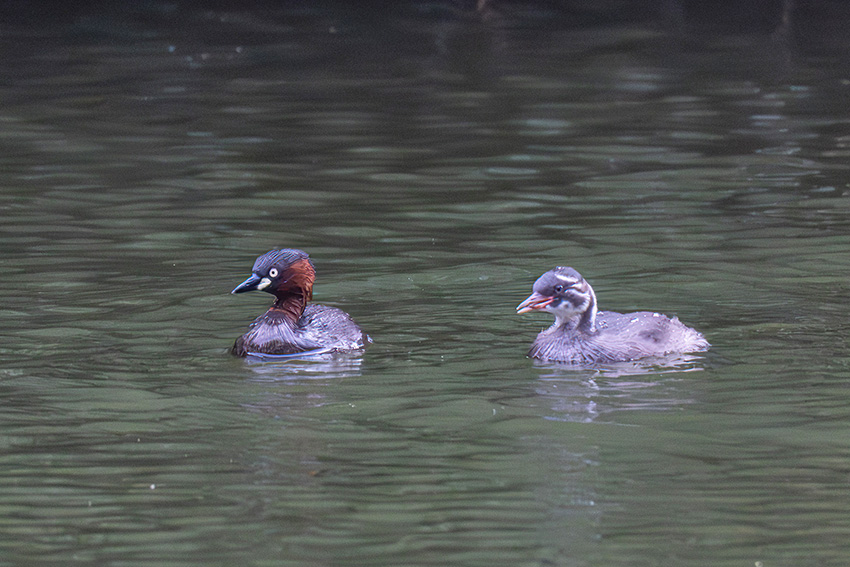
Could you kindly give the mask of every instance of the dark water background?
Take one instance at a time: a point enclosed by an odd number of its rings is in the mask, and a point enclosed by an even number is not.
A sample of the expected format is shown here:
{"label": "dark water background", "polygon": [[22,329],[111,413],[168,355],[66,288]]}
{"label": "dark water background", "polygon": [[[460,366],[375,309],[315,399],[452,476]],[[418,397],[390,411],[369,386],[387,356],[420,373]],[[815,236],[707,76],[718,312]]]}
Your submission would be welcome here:
{"label": "dark water background", "polygon": [[[0,11],[0,286],[0,565],[93,565],[844,566],[850,564],[850,358],[847,345],[850,224],[850,6],[846,3],[492,2],[479,12],[472,2],[318,3],[6,3]],[[535,364],[523,355],[547,318],[513,314],[537,275],[558,264],[572,265],[592,281],[603,309],[664,311],[700,328],[715,345],[708,356],[680,360],[674,368],[641,366],[579,371]],[[248,364],[225,354],[231,343],[270,302],[267,295],[229,296],[259,254],[277,245],[307,249],[319,271],[314,300],[345,308],[376,341],[363,357],[326,363]]]}

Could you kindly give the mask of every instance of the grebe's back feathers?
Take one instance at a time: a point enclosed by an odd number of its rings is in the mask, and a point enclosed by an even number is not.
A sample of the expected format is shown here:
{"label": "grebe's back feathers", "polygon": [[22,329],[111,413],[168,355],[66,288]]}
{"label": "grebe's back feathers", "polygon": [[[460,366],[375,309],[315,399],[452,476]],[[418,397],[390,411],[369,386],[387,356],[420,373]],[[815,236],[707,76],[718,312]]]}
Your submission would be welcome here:
{"label": "grebe's back feathers", "polygon": [[651,356],[662,356],[666,354],[704,351],[710,346],[707,340],[697,331],[684,325],[677,317],[670,318],[662,314],[651,312],[639,312],[624,314],[600,310],[596,316],[597,331],[593,333],[567,332],[554,326],[541,332],[535,340],[528,355],[534,358],[577,364],[587,364],[636,360]]}

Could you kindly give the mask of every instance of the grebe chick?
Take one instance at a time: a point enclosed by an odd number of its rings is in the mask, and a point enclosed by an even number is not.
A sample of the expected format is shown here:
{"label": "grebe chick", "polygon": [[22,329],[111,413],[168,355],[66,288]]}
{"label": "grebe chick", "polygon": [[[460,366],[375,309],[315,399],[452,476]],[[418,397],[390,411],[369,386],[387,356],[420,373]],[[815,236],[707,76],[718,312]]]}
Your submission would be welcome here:
{"label": "grebe chick", "polygon": [[298,249],[280,249],[267,252],[256,259],[250,277],[232,290],[232,294],[258,290],[265,291],[275,296],[275,302],[267,312],[253,321],[248,332],[236,340],[231,350],[232,355],[243,357],[251,354],[292,355],[300,353],[313,354],[328,352],[347,352],[362,349],[371,340],[351,318],[348,314],[337,308],[322,305],[308,304],[312,297],[315,269],[307,254]]}
{"label": "grebe chick", "polygon": [[597,310],[596,296],[592,288],[577,271],[569,267],[557,267],[545,273],[534,282],[532,294],[517,306],[517,313],[544,311],[555,315],[555,324],[538,334],[528,354],[537,359],[575,364],[586,364],[630,361],[646,357],[705,351],[711,346],[701,333],[685,325],[676,317],[670,318],[662,314],[644,311],[625,314]]}

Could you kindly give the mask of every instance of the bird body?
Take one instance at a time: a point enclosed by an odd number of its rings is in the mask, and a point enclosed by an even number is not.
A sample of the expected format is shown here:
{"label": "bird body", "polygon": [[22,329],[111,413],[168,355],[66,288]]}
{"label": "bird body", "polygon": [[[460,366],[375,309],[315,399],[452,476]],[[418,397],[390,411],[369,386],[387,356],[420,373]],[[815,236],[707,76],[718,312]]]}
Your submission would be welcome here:
{"label": "bird body", "polygon": [[662,356],[674,353],[687,353],[707,350],[710,345],[701,333],[685,325],[676,317],[671,318],[659,313],[644,311],[625,314],[597,310],[595,292],[578,272],[569,267],[558,267],[542,275],[534,284],[532,294],[517,307],[517,312],[545,311],[555,315],[555,324],[539,333],[529,352],[529,356],[543,360],[579,364],[631,361],[652,356]]}
{"label": "bird body", "polygon": [[254,354],[278,355],[313,354],[320,352],[348,352],[363,349],[370,340],[348,314],[338,308],[307,303],[312,299],[312,290],[315,279],[315,269],[307,254],[301,250],[291,249],[271,250],[258,257],[253,266],[251,276],[233,290],[233,294],[257,290],[265,291],[275,296],[275,302],[268,311],[253,321],[248,331],[236,340],[231,350],[232,354],[242,357]]}

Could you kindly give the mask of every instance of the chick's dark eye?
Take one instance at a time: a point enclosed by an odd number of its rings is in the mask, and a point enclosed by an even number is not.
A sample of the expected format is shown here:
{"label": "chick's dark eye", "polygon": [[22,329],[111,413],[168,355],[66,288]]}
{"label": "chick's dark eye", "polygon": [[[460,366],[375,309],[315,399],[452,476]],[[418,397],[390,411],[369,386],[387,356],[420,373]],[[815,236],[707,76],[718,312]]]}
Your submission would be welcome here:
{"label": "chick's dark eye", "polygon": [[277,277],[279,273],[279,271],[275,268],[271,268],[268,273],[269,276],[273,278]]}
{"label": "chick's dark eye", "polygon": [[558,293],[562,292],[564,290],[564,286],[559,284],[553,287],[554,291]]}

